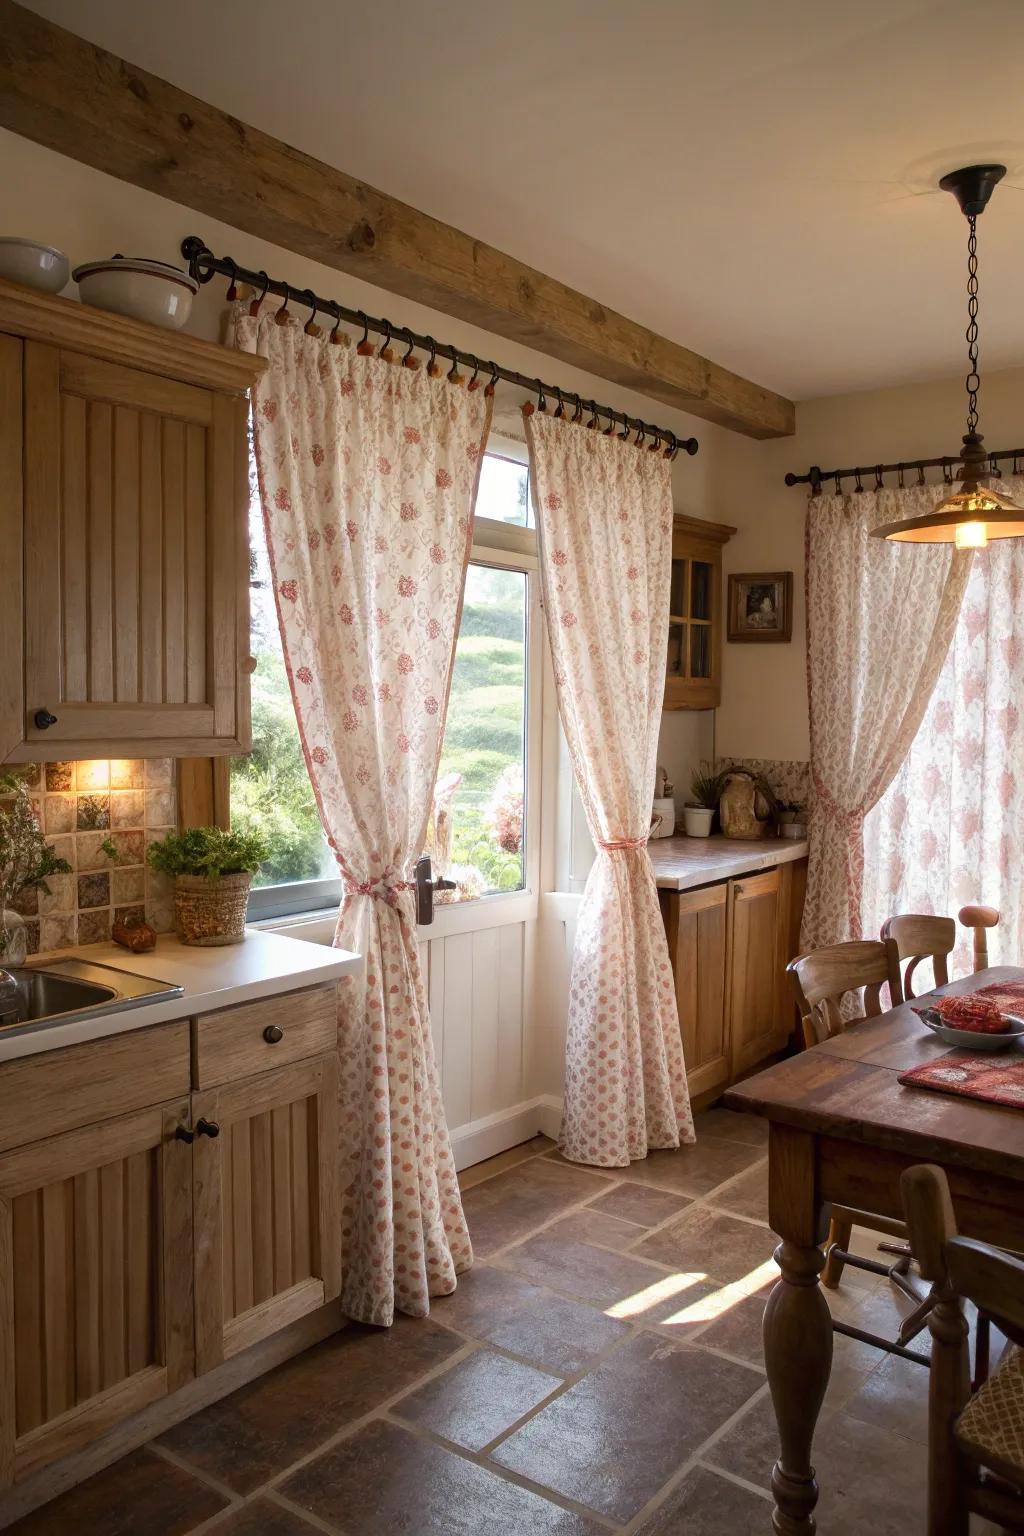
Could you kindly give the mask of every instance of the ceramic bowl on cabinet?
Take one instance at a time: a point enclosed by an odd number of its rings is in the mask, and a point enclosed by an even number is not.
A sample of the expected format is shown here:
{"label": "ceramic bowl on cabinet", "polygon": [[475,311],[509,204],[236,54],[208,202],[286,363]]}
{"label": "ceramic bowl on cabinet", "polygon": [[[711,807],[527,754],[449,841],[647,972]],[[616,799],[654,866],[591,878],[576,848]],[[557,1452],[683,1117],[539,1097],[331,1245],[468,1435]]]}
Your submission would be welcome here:
{"label": "ceramic bowl on cabinet", "polygon": [[69,261],[66,255],[58,249],[30,240],[17,237],[0,237],[0,277],[49,293],[59,293],[67,284],[69,277]]}
{"label": "ceramic bowl on cabinet", "polygon": [[84,303],[168,328],[177,330],[184,326],[189,318],[193,297],[199,285],[186,271],[170,264],[141,258],[129,258],[116,255],[109,260],[86,263],[76,268],[73,274]]}

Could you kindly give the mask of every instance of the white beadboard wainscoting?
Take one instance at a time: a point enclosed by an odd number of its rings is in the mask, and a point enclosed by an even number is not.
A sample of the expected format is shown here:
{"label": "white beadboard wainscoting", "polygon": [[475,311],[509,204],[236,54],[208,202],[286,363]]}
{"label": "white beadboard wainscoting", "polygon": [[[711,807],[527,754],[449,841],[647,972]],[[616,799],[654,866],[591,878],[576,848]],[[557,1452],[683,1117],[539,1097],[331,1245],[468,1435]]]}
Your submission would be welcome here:
{"label": "white beadboard wainscoting", "polygon": [[[558,903],[565,902],[575,912],[579,897],[541,897],[540,905],[526,893],[438,909],[434,926],[420,929],[419,958],[428,989],[434,1047],[457,1168],[466,1168],[541,1133],[556,1138],[560,1124],[564,1028],[572,932]],[[333,915],[264,925],[318,944],[330,944],[333,937]]]}

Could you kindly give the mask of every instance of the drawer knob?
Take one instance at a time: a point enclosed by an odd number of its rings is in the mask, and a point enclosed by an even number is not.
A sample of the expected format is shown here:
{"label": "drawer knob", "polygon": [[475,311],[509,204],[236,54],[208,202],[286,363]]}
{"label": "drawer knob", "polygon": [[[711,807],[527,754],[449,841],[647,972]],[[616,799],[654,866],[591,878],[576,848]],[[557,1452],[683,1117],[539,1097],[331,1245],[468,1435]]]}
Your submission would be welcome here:
{"label": "drawer knob", "polygon": [[263,1031],[263,1037],[265,1042],[272,1045],[278,1043],[282,1040],[284,1032],[280,1025],[272,1024],[265,1027]]}
{"label": "drawer knob", "polygon": [[194,1141],[194,1132],[182,1125],[178,1125],[175,1130],[175,1139],[191,1145]]}
{"label": "drawer knob", "polygon": [[220,1127],[216,1122],[208,1121],[204,1118],[200,1118],[196,1125],[196,1134],[214,1139],[220,1134]]}
{"label": "drawer knob", "polygon": [[38,730],[43,730],[48,729],[57,723],[57,717],[48,710],[44,708],[36,711],[34,715],[34,723]]}

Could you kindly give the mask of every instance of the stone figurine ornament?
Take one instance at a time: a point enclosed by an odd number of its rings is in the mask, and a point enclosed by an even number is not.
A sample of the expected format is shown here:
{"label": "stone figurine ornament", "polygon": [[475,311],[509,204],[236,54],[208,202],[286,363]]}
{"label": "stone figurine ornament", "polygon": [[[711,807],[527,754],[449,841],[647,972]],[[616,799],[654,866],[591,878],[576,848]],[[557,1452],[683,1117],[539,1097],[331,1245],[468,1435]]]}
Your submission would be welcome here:
{"label": "stone figurine ornament", "polygon": [[719,805],[722,832],[726,837],[744,840],[755,840],[767,836],[772,827],[774,809],[771,796],[753,774],[737,769],[727,774]]}

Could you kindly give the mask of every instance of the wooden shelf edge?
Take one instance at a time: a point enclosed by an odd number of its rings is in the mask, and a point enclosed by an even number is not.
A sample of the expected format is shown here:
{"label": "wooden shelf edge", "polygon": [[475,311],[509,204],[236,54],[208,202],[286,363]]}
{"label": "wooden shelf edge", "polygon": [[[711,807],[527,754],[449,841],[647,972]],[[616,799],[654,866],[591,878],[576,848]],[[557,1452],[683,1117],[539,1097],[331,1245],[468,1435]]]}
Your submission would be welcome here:
{"label": "wooden shelf edge", "polygon": [[232,394],[244,394],[268,364],[264,358],[87,305],[0,279],[0,331],[38,342],[48,343],[162,376]]}
{"label": "wooden shelf edge", "polygon": [[676,512],[673,517],[673,531],[687,533],[725,545],[738,530],[735,526],[695,518]]}

